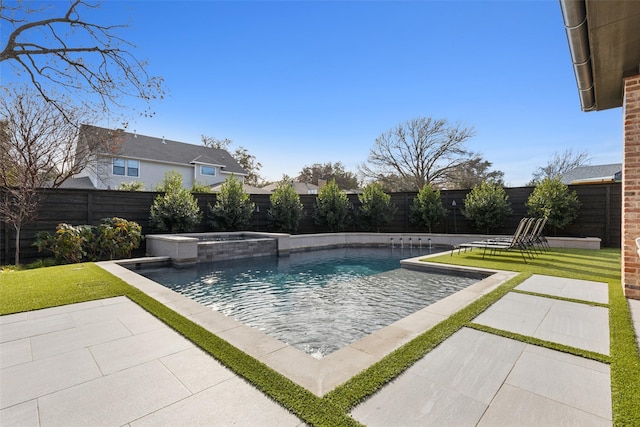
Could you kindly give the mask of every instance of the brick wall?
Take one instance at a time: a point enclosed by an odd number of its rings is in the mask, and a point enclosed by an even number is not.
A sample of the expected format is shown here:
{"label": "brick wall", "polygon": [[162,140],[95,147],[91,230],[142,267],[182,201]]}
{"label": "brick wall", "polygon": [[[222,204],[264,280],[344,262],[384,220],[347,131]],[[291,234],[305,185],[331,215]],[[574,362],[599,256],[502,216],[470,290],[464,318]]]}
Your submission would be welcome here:
{"label": "brick wall", "polygon": [[637,250],[635,239],[640,236],[640,75],[625,78],[624,125],[623,178],[623,202],[622,225],[623,243],[622,278],[625,294],[628,298],[640,299],[640,257]]}

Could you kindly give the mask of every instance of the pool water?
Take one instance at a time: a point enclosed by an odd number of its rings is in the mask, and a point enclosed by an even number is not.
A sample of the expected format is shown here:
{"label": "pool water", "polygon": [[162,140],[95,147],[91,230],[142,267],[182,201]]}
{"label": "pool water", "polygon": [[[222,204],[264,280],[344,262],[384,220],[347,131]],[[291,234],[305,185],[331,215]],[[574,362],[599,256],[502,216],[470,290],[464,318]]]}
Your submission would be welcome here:
{"label": "pool water", "polygon": [[400,268],[400,259],[426,254],[426,250],[405,250],[386,248],[342,248],[290,254],[288,257],[266,257],[210,263],[201,263],[190,269],[170,269],[142,270],[137,272],[147,277],[239,321],[256,328],[315,357],[320,358],[468,286],[478,281],[479,277],[423,272]]}

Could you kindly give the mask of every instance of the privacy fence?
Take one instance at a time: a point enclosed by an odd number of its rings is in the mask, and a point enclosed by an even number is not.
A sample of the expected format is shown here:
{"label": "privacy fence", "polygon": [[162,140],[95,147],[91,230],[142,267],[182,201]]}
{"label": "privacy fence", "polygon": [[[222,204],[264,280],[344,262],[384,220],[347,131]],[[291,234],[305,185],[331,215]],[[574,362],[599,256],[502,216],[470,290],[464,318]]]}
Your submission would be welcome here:
{"label": "privacy fence", "polygon": [[[154,233],[149,224],[149,210],[157,192],[128,192],[100,190],[51,189],[42,191],[42,199],[37,221],[23,225],[21,236],[21,262],[26,263],[51,255],[46,253],[40,253],[32,246],[37,232],[42,231],[54,232],[57,225],[63,222],[75,225],[86,224],[97,225],[102,218],[117,216],[141,224],[144,234]],[[571,186],[577,193],[582,206],[578,219],[564,230],[545,230],[548,235],[600,237],[604,247],[621,247],[621,185],[617,183]],[[469,190],[441,191],[442,202],[448,211],[447,219],[431,231],[435,233],[478,233],[463,217],[464,199]],[[391,201],[398,207],[394,219],[380,232],[427,232],[422,228],[416,226],[410,222],[410,209],[417,192],[391,193]],[[527,215],[525,203],[534,187],[506,188],[513,212],[500,229],[494,230],[496,234],[511,234],[515,229],[520,218]],[[15,247],[15,232],[9,224],[0,223],[0,265],[13,264]],[[256,205],[251,227],[252,231],[270,231],[267,213],[270,206],[269,195],[252,195],[251,199]],[[315,233],[328,231],[315,225],[313,214],[316,195],[301,195],[305,213],[297,233]],[[203,213],[203,220],[194,232],[213,231],[208,225],[209,215],[207,204],[215,204],[216,194],[196,194],[198,202]],[[356,216],[360,203],[357,195],[349,195],[355,219],[347,231],[367,231],[360,226]],[[144,255],[144,240],[142,246],[135,255]]]}

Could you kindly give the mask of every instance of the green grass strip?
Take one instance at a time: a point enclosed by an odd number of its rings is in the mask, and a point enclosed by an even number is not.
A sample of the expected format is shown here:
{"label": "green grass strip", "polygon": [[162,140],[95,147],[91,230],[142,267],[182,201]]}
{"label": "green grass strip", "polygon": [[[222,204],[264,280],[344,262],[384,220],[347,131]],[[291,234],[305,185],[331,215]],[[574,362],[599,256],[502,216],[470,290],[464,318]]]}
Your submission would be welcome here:
{"label": "green grass strip", "polygon": [[489,293],[481,297],[463,309],[457,312],[413,340],[397,349],[375,364],[355,376],[339,387],[327,394],[324,398],[334,404],[345,412],[349,410],[399,375],[434,348],[481,313],[516,286],[531,275],[525,273],[517,276],[504,283]]}
{"label": "green grass strip", "polygon": [[561,296],[545,294],[541,293],[522,290],[515,289],[511,292],[527,295],[546,298],[575,303],[606,308],[609,308],[609,304],[596,302],[564,297]]}
{"label": "green grass strip", "polygon": [[610,364],[611,360],[610,356],[570,346],[560,344],[513,332],[494,328],[484,325],[471,322],[465,326],[473,329],[511,339],[538,346],[589,359],[608,364]]}
{"label": "green grass strip", "polygon": [[634,332],[633,324],[627,301],[620,283],[609,286],[609,300],[610,308],[609,312],[611,367],[611,380],[613,419],[615,426],[640,426],[640,356]]}

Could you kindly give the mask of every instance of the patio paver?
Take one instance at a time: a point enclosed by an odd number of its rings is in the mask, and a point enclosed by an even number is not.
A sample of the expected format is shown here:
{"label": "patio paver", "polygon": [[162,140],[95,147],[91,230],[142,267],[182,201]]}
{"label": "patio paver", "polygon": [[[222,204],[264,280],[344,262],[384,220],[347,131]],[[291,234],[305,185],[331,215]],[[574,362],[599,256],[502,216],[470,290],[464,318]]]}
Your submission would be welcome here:
{"label": "patio paver", "polygon": [[[301,424],[299,419],[271,400],[127,298],[120,297],[78,304],[1,317],[0,328],[0,426],[121,426],[137,421],[141,423],[183,425],[188,420],[207,420],[207,425],[214,425],[213,421],[219,420],[219,425],[248,425],[248,419],[260,425],[296,426]],[[169,422],[173,416],[183,422]],[[211,405],[211,398],[216,399],[217,405]]]}

